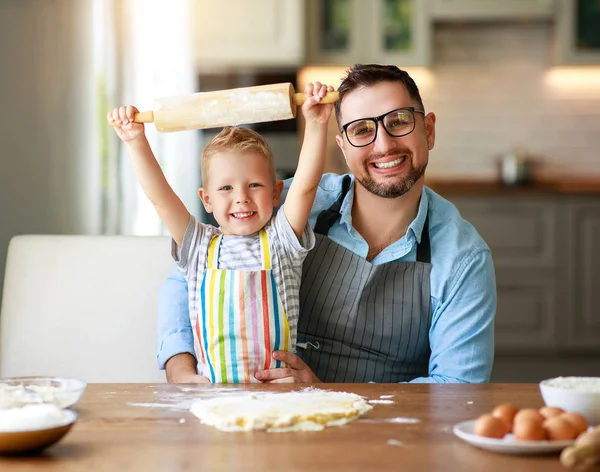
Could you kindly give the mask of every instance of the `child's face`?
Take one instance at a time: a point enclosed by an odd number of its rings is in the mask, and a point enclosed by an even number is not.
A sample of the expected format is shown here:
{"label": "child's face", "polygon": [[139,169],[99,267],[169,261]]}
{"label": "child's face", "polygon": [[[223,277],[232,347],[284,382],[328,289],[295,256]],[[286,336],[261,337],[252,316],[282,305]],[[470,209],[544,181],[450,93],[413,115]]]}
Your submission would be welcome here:
{"label": "child's face", "polygon": [[212,213],[225,235],[248,235],[256,232],[263,228],[272,216],[274,207],[278,205],[282,187],[282,182],[274,183],[271,169],[267,160],[264,156],[253,152],[245,153],[226,152],[212,156],[208,166],[208,177],[207,186],[198,191],[207,212]]}

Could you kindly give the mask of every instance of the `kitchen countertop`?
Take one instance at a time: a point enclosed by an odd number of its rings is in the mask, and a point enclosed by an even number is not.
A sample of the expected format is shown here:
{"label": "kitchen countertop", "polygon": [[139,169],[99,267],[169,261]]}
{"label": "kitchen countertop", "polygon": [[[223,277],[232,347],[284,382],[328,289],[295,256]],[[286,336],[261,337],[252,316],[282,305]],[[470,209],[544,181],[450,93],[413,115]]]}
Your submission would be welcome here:
{"label": "kitchen countertop", "polygon": [[551,180],[538,180],[522,185],[508,186],[503,184],[497,180],[457,180],[431,179],[425,178],[425,185],[441,195],[463,196],[506,195],[535,195],[539,194],[562,195],[600,195],[600,179],[576,179],[572,178]]}

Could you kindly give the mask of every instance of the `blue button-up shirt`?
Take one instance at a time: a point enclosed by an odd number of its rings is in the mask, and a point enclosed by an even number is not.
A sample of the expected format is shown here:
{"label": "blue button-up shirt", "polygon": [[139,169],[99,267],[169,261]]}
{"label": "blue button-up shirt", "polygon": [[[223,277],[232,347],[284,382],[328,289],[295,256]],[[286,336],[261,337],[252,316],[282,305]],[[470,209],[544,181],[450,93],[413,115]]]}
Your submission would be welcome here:
{"label": "blue button-up shirt", "polygon": [[[494,342],[493,326],[496,309],[496,286],[491,251],[472,225],[463,219],[455,206],[428,188],[424,186],[417,215],[404,236],[380,252],[371,262],[376,265],[394,261],[416,262],[417,243],[421,240],[424,223],[428,213],[431,251],[431,273],[430,277],[432,320],[429,336],[431,352],[428,377],[415,378],[412,382],[429,383],[459,382],[464,383],[480,383],[489,381],[493,362]],[[193,335],[189,320],[187,284],[179,270],[174,268],[163,285],[160,296],[158,329],[159,339],[158,364],[162,370],[167,360],[174,355],[185,352],[194,354]],[[333,241],[360,256],[366,258],[369,248],[362,236],[353,228],[351,212],[354,196],[354,184],[342,203],[341,216],[327,234]],[[313,228],[319,212],[330,207],[341,194],[342,175],[326,174],[321,180],[309,220]],[[283,200],[291,182],[289,179],[285,184]]]}

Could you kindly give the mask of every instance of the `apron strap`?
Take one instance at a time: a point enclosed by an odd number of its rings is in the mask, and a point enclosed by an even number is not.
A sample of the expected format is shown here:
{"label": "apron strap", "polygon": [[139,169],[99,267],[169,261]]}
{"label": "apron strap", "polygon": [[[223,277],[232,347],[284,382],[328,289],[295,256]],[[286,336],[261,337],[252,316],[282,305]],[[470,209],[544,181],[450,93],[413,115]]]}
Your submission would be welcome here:
{"label": "apron strap", "polygon": [[217,235],[212,238],[209,244],[208,250],[207,263],[207,269],[217,269],[218,265],[218,258],[222,236],[223,235]]}
{"label": "apron strap", "polygon": [[348,191],[349,191],[351,183],[351,177],[348,175],[344,175],[342,183],[342,191],[339,197],[330,208],[323,210],[318,216],[314,228],[314,232],[325,236],[328,234],[329,230],[335,223],[340,216],[340,209]]}
{"label": "apron strap", "polygon": [[259,237],[260,237],[261,252],[261,256],[262,260],[263,270],[271,270],[271,255],[268,241],[268,235],[265,229],[261,229]]}
{"label": "apron strap", "polygon": [[421,242],[417,244],[417,262],[431,263],[431,254],[429,233],[428,214],[427,215],[424,224],[421,238]]}

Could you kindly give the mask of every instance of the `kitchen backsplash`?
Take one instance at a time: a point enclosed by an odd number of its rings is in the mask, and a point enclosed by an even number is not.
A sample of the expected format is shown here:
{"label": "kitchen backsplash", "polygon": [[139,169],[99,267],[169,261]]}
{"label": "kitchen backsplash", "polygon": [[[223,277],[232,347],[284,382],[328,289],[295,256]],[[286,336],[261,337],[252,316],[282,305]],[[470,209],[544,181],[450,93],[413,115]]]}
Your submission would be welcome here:
{"label": "kitchen backsplash", "polygon": [[[496,179],[499,175],[499,160],[504,154],[520,148],[533,159],[533,174],[539,178],[568,177],[600,177],[600,67],[553,68],[552,23],[487,23],[483,24],[442,24],[435,27],[433,67],[429,69],[406,69],[412,73],[420,88],[426,110],[436,112],[437,118],[435,149],[431,153],[427,176],[438,179]],[[343,170],[343,160],[332,137],[330,144],[331,154],[329,170]],[[307,73],[300,72],[299,83],[317,79],[326,72],[311,68]],[[342,69],[329,71],[329,77],[339,77]]]}

